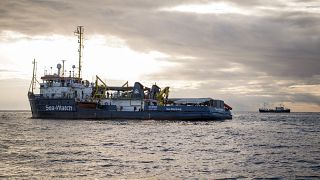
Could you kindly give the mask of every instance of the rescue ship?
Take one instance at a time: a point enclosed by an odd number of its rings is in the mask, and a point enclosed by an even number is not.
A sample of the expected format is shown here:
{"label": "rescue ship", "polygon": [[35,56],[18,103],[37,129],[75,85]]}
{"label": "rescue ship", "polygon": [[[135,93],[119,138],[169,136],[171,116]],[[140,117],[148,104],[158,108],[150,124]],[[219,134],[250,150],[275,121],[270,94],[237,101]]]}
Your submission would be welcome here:
{"label": "rescue ship", "polygon": [[[78,37],[79,49],[79,62],[78,67],[72,66],[73,71],[66,74],[63,60],[62,64],[57,64],[57,72],[53,74],[44,74],[41,78],[42,82],[37,81],[35,69],[36,69],[36,63],[34,59],[33,64],[33,75],[28,94],[32,114],[32,118],[51,119],[125,119],[150,120],[217,120],[232,119],[231,107],[222,100],[218,100],[211,98],[169,98],[169,87],[161,88],[155,84],[150,87],[147,87],[136,81],[133,86],[129,86],[128,81],[122,86],[109,86],[97,75],[95,82],[90,82],[81,78],[81,65],[83,46],[83,35],[84,31],[83,26],[78,26],[75,33]],[[40,92],[35,94],[35,86],[40,85]],[[77,68],[78,74],[74,73]]]}

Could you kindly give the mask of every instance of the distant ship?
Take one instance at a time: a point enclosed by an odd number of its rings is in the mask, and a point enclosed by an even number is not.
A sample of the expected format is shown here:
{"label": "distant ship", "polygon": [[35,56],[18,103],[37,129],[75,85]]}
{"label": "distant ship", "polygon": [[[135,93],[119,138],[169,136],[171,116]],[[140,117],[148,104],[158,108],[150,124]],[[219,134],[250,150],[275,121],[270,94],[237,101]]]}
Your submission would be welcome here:
{"label": "distant ship", "polygon": [[[97,76],[94,84],[82,79],[81,74],[81,62],[83,43],[83,34],[84,30],[82,26],[78,26],[75,33],[78,37],[79,49],[79,64],[77,68],[74,64],[72,67],[73,70],[66,73],[63,60],[62,65],[57,63],[57,73],[44,74],[41,78],[42,82],[38,82],[35,75],[36,63],[34,59],[33,64],[33,76],[29,90],[28,97],[30,104],[33,118],[64,119],[130,119],[147,120],[151,119],[156,120],[217,120],[232,119],[231,109],[233,109],[223,101],[210,98],[169,98],[169,87],[161,88],[155,84],[150,88],[144,86],[140,83],[135,81],[134,86],[129,86],[127,81],[123,86],[109,86]],[[37,82],[40,86],[40,93],[36,94],[34,91]],[[79,72],[76,74],[75,69]]]}
{"label": "distant ship", "polygon": [[259,108],[259,112],[262,113],[290,113],[290,109],[286,108],[282,105],[278,106],[274,108],[266,108],[265,104],[263,108]]}

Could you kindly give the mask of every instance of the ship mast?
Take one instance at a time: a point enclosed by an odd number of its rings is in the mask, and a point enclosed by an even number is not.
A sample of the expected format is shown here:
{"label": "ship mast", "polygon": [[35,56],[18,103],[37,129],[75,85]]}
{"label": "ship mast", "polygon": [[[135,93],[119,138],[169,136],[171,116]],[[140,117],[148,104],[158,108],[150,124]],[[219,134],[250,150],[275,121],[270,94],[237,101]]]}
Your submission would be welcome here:
{"label": "ship mast", "polygon": [[[31,92],[33,95],[34,91],[34,86],[36,82],[36,73],[35,75],[36,71],[36,63],[35,58],[32,63],[33,65],[33,72],[31,84]],[[29,88],[29,93],[30,91],[30,86]]]}
{"label": "ship mast", "polygon": [[76,31],[74,32],[76,36],[78,36],[79,49],[78,50],[79,54],[79,58],[78,73],[78,77],[80,80],[81,76],[81,66],[82,54],[82,50],[84,46],[83,45],[83,36],[84,30],[83,26],[78,26]]}

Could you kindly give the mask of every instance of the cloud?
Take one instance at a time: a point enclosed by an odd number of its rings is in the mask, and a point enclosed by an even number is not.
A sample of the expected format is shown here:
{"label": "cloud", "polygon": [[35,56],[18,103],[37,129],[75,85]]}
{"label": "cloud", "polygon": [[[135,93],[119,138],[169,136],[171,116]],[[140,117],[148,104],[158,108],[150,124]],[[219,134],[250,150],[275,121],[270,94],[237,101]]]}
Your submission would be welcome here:
{"label": "cloud", "polygon": [[[282,90],[289,86],[306,84],[317,85],[320,81],[319,75],[320,63],[320,17],[318,1],[308,1],[300,2],[292,0],[265,1],[248,0],[242,1],[235,0],[217,1],[198,1],[194,0],[180,1],[171,0],[155,1],[140,0],[136,1],[62,1],[58,0],[54,1],[5,1],[0,1],[0,31],[9,31],[18,32],[29,35],[50,35],[54,34],[71,35],[76,25],[84,25],[87,36],[96,34],[105,35],[112,35],[124,40],[131,49],[145,53],[156,50],[169,56],[159,60],[176,64],[176,66],[164,69],[160,72],[150,74],[148,80],[161,80],[184,81],[192,86],[196,82],[199,91],[206,91],[226,97],[223,93],[229,93],[240,102],[239,98],[234,94],[243,93],[247,96],[251,94],[252,100],[256,103],[267,97],[274,97],[267,99],[274,101],[288,94],[288,99],[299,101],[317,99],[311,94],[304,95],[300,92],[288,93]],[[177,11],[164,11],[160,9],[191,5],[197,5],[206,6],[212,2],[225,3],[238,10],[248,10],[251,14],[231,13],[227,11],[223,14],[208,13],[202,14],[190,12],[185,13]],[[190,95],[187,89],[184,94]],[[1,42],[5,37],[0,37]],[[209,88],[215,88],[214,92]],[[312,102],[317,104],[318,100]],[[213,82],[214,86],[210,86]]]}

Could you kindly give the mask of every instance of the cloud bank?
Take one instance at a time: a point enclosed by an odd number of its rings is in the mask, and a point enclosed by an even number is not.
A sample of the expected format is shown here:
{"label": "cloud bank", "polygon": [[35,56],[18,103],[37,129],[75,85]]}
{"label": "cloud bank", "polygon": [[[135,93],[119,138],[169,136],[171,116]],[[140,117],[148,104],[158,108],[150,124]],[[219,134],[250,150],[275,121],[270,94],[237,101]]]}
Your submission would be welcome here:
{"label": "cloud bank", "polygon": [[[320,98],[319,94],[320,84],[320,2],[311,0],[302,2],[293,0],[263,1],[248,0],[242,1],[229,0],[223,1],[192,0],[182,1],[169,0],[157,1],[140,0],[136,1],[62,1],[58,0],[50,1],[13,1],[5,0],[0,2],[0,31],[13,31],[33,36],[38,35],[49,36],[54,34],[69,35],[78,24],[86,27],[86,34],[112,35],[124,40],[127,45],[133,50],[145,53],[156,51],[169,55],[160,61],[177,64],[161,71],[147,76],[147,80],[156,81],[184,82],[185,86],[176,88],[173,85],[173,96],[212,96],[225,99],[240,110],[253,110],[264,102],[278,103],[283,102],[294,107],[296,103],[304,103],[307,110],[320,111]],[[0,41],[4,41],[6,37],[0,37]],[[297,110],[304,110],[297,105]],[[310,86],[315,90],[310,92]],[[310,104],[310,108],[306,107]]]}

